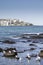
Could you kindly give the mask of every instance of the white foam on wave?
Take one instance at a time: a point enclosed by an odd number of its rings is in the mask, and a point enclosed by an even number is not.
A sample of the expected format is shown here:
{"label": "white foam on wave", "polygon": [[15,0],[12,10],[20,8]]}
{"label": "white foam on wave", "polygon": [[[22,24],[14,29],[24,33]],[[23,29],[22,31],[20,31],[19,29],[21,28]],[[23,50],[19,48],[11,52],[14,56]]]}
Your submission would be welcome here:
{"label": "white foam on wave", "polygon": [[40,33],[22,33],[25,35],[32,35],[30,34],[35,35],[35,34],[38,35],[43,34],[43,32],[38,32]]}
{"label": "white foam on wave", "polygon": [[9,37],[12,39],[20,39],[22,37]]}

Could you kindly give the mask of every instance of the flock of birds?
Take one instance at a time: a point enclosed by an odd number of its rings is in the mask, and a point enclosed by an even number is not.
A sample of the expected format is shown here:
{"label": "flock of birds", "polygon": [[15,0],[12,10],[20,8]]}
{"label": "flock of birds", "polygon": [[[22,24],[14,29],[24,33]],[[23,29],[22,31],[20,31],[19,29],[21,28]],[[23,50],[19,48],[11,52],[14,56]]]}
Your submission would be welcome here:
{"label": "flock of birds", "polygon": [[[41,59],[39,55],[37,53],[36,61],[40,61]],[[26,57],[29,61],[31,58],[30,54],[28,53],[26,56]],[[21,56],[20,59],[16,54],[15,58],[18,59],[20,60],[18,61],[22,61],[22,60]],[[7,51],[3,51],[4,55],[6,52]],[[14,49],[13,52],[16,52]],[[9,52],[10,53],[11,53],[10,49]]]}

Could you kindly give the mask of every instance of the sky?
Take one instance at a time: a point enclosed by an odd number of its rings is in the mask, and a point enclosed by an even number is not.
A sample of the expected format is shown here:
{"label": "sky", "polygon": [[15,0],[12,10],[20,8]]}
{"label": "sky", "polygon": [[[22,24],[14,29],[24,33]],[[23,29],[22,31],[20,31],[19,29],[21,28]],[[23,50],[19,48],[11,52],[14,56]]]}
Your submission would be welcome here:
{"label": "sky", "polygon": [[43,0],[0,0],[0,19],[5,18],[9,19],[7,18],[15,19],[19,19],[24,21],[27,22],[31,23],[35,25],[43,25]]}

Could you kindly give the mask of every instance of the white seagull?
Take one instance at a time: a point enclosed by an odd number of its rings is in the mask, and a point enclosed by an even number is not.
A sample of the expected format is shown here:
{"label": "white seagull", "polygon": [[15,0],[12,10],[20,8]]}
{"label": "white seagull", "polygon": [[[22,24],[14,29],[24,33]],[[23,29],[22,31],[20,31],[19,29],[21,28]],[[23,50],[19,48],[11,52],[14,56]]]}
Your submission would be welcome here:
{"label": "white seagull", "polygon": [[4,54],[7,52],[3,51]]}
{"label": "white seagull", "polygon": [[26,58],[31,59],[31,57],[28,53]]}
{"label": "white seagull", "polygon": [[13,52],[16,52],[14,49]]}
{"label": "white seagull", "polygon": [[41,59],[38,55],[36,58],[36,61],[40,61]]}
{"label": "white seagull", "polygon": [[10,53],[11,53],[10,49],[9,52]]}

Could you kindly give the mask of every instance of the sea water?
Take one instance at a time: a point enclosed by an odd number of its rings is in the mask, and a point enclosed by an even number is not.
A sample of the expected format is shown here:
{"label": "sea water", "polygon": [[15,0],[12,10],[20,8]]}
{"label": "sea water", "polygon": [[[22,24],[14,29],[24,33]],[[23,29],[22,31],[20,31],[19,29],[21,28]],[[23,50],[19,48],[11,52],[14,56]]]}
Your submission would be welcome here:
{"label": "sea water", "polygon": [[[7,48],[14,48],[15,47],[18,51],[28,50],[26,51],[23,53],[18,53],[18,56],[22,58],[21,61],[18,60],[13,57],[14,58],[9,57],[11,58],[5,57],[3,57],[3,53],[1,51],[0,54],[0,65],[43,65],[43,59],[42,57],[40,62],[38,61],[36,61],[36,57],[32,57],[31,60],[26,59],[26,55],[29,53],[30,54],[35,54],[39,52],[41,47],[42,48],[43,48],[43,44],[41,44],[40,45],[41,41],[43,43],[43,39],[42,38],[40,42],[40,39],[38,43],[34,43],[38,46],[34,48],[36,48],[36,49],[32,51],[29,51],[28,49],[32,48],[28,45],[33,42],[31,41],[32,42],[27,42],[27,39],[23,39],[21,38],[22,34],[34,33],[32,34],[37,33],[43,33],[43,26],[1,26],[0,29],[0,41],[7,39],[11,39],[17,43],[15,44],[5,44],[1,42],[0,43],[0,48],[4,49]],[[23,42],[24,41],[26,42]]]}

